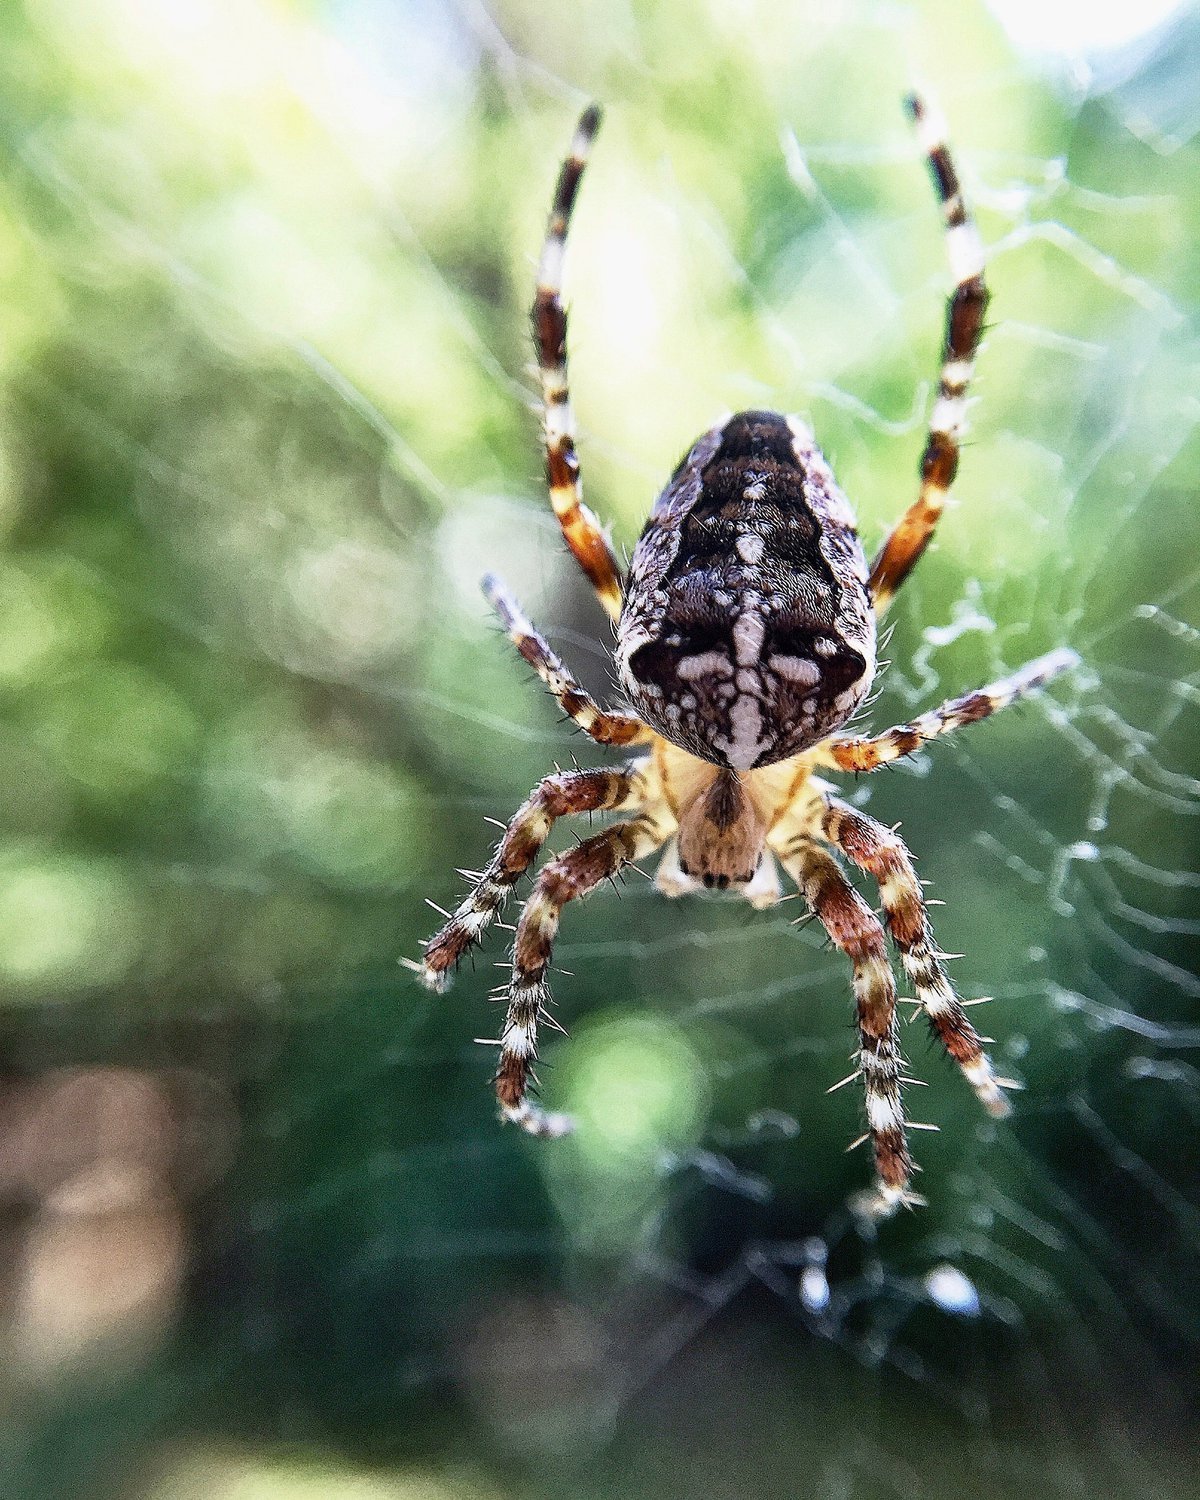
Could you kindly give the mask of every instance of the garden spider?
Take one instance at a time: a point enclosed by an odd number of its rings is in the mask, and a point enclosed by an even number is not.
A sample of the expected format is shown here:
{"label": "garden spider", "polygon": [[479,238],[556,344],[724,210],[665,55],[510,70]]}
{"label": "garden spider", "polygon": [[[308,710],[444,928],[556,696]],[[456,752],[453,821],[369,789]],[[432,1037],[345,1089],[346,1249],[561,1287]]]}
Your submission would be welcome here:
{"label": "garden spider", "polygon": [[[868,569],[848,503],[804,423],[770,411],[745,411],[720,421],[691,447],[655,504],[624,578],[606,535],[582,499],[568,386],[562,272],[569,221],[601,112],[587,108],[560,173],[539,268],[533,320],[544,413],[549,494],[568,546],[616,625],[616,664],[629,709],[604,711],[584,692],[495,576],[482,585],[516,647],[577,726],[601,745],[644,747],[621,767],[560,771],[543,779],[511,821],[488,866],[412,967],[436,991],[502,908],[559,817],[599,811],[629,814],[544,865],[518,921],[495,1086],[502,1116],[535,1135],[556,1136],[571,1128],[567,1117],[547,1113],[530,1099],[539,1023],[548,1021],[548,968],[563,906],[665,845],[655,883],[668,896],[730,885],[757,908],[780,900],[780,865],[852,966],[859,1041],[854,1074],[862,1080],[877,1181],[862,1202],[875,1214],[922,1201],[911,1191],[894,978],[885,939],[890,934],[920,1010],[991,1116],[1007,1113],[1006,1080],[997,1076],[943,966],[910,854],[897,834],[841,800],[814,769],[868,773],[1013,702],[1078,660],[1067,648],[1052,652],[1002,680],[874,736],[838,734],[867,696],[875,671],[877,621],[926,548],[957,470],[968,388],[987,303],[982,242],[967,209],[941,128],[924,102],[907,101],[940,198],[955,288],[949,301],[939,389],[921,465],[919,493]],[[843,874],[839,854],[878,883],[882,922]]]}

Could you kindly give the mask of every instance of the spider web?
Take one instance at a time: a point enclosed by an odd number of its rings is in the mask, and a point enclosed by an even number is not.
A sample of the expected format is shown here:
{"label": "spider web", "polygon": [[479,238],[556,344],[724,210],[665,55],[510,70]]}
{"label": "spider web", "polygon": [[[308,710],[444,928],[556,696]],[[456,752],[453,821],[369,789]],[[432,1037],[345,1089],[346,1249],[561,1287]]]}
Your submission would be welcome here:
{"label": "spider web", "polygon": [[[110,0],[88,19],[50,0],[6,20],[5,193],[4,741],[17,793],[6,816],[0,932],[13,1103],[71,1069],[169,1080],[170,1161],[160,1178],[186,1229],[175,1291],[150,1323],[45,1327],[19,1269],[9,1273],[10,1389],[42,1393],[6,1431],[7,1494],[65,1493],[209,1494],[264,1465],[288,1494],[371,1470],[381,1495],[794,1493],[832,1496],[1185,1493],[1197,1316],[1196,732],[1200,671],[1194,109],[1186,79],[1199,25],[1191,11],[1101,66],[1041,77],[982,12],[850,5],[801,23],[788,7],[585,7],[332,5],[310,11],[211,3],[154,14]],[[882,727],[1067,643],[1083,665],[1033,701],[846,793],[888,824],[903,819],[963,995],[980,997],[1000,1068],[1025,1082],[1012,1123],[993,1126],[917,1027],[906,1035],[912,1069],[925,1209],[870,1230],[844,1204],[869,1179],[852,1088],[829,1094],[852,1047],[848,972],[791,903],[766,916],[714,899],[667,905],[637,873],[567,916],[556,956],[561,1037],[546,1047],[545,1096],[582,1114],[579,1137],[544,1150],[495,1127],[486,1088],[496,937],[446,1001],[417,994],[397,967],[457,893],[453,865],[478,866],[502,819],[552,763],[601,759],[566,731],[485,618],[475,579],[496,566],[592,690],[607,693],[606,624],[568,564],[541,494],[523,324],[538,229],[574,110],[589,93],[612,100],[571,245],[572,371],[588,497],[627,548],[678,453],[722,409],[792,409],[809,416],[872,545],[913,494],[947,281],[936,207],[898,105],[915,76],[937,91],[987,244],[994,302],[956,504],[897,607],[873,723]],[[4,1174],[19,1268],[64,1168],[39,1165],[61,1124],[5,1128]],[[296,1446],[341,1456],[278,1468]]]}

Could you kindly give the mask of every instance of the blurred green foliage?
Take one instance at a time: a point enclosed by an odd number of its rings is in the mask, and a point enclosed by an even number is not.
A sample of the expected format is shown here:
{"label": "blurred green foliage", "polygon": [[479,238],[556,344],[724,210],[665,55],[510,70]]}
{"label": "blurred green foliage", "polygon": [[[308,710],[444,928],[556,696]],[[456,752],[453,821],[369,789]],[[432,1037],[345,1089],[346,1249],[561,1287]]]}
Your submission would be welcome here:
{"label": "blurred green foliage", "polygon": [[[31,0],[0,12],[0,743],[0,961],[5,1061],[14,1079],[87,1062],[196,1069],[227,1086],[240,1126],[230,1171],[192,1202],[189,1286],[169,1335],[130,1362],[71,1365],[9,1422],[5,1495],[577,1495],[781,1493],[798,1465],[821,1494],[962,1493],[946,1447],[978,1442],[988,1402],[1004,1407],[975,1461],[992,1494],[1067,1493],[1107,1472],[1114,1495],[1150,1472],[1098,1432],[1034,1438],[1047,1386],[1062,1378],[1108,1412],[1140,1394],[1165,1494],[1182,1432],[1160,1392],[1195,1339],[1195,1144],[1164,1129],[1183,1096],[1146,1080],[1176,1061],[1194,994],[1196,618],[1200,177],[1193,147],[1144,137],[1081,78],[1041,79],[978,5],[499,4]],[[1029,1084],[1016,1124],[998,1137],[939,1058],[912,1044],[941,1136],[918,1139],[929,1210],[884,1228],[882,1258],[841,1226],[839,1205],[866,1177],[850,1090],[825,1098],[851,1045],[848,977],[810,931],[715,900],[665,907],[637,875],[566,919],[557,994],[573,1038],[548,1048],[546,1095],[584,1115],[580,1137],[543,1153],[495,1127],[486,1083],[492,946],[445,1001],[421,995],[398,967],[491,841],[483,816],[505,817],[555,760],[588,759],[484,616],[477,575],[499,567],[592,689],[607,693],[606,624],[565,558],[542,494],[526,331],[533,268],[555,167],[584,98],[609,105],[571,248],[573,383],[588,496],[626,548],[679,453],[722,409],[767,405],[810,417],[872,544],[912,495],[948,280],[937,212],[899,104],[916,75],[940,97],[991,254],[992,318],[957,504],[898,607],[877,723],[890,722],[1068,641],[1085,666],[1043,701],[860,793],[921,855],[964,993],[993,993],[998,1056]],[[822,1236],[855,1300],[837,1326],[810,1320],[753,1256]],[[985,1292],[991,1321],[965,1331],[922,1301],[921,1276],[942,1260],[963,1266]],[[1096,1370],[1110,1336],[1137,1343],[1156,1379]],[[924,1378],[955,1388],[954,1416],[925,1412]],[[302,1460],[242,1459],[234,1441],[298,1449]],[[1069,1371],[1048,1376],[1038,1349],[1075,1340]],[[352,1455],[341,1479],[302,1458],[327,1447]],[[781,1293],[718,1316],[743,1281]],[[744,1431],[741,1468],[718,1444]],[[589,1458],[616,1431],[608,1468]]]}

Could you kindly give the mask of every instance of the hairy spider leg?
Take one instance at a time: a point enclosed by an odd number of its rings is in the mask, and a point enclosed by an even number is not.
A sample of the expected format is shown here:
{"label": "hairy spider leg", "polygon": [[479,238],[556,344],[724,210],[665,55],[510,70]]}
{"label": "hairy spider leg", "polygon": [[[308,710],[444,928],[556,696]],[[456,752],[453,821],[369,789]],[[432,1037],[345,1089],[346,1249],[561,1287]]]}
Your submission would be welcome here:
{"label": "hairy spider leg", "polygon": [[551,502],[567,544],[611,618],[618,619],[622,605],[622,578],[617,558],[597,518],[583,502],[580,469],[575,443],[575,422],[569,394],[567,354],[567,316],[561,295],[567,235],[578,188],[601,117],[599,107],[591,104],[579,120],[569,155],[561,166],[541,256],[532,319],[543,405],[546,470]]}
{"label": "hairy spider leg", "polygon": [[831,797],[826,801],[821,823],[821,833],[855,865],[877,882],[887,925],[917,999],[935,1035],[963,1073],[987,1112],[998,1119],[1009,1113],[1010,1106],[980,1038],[970,1021],[945,969],[929,923],[928,913],[909,851],[899,836],[873,819]]}
{"label": "hairy spider leg", "polygon": [[957,470],[966,421],[966,396],[982,334],[988,297],[984,276],[984,252],[980,235],[962,194],[959,179],[945,139],[944,126],[936,111],[914,94],[906,103],[927,157],[943,214],[950,264],[956,285],[948,303],[938,395],[932,413],[928,438],[921,462],[919,496],[889,534],[872,565],[869,584],[877,615],[881,616],[926,549],[939,520]]}
{"label": "hairy spider leg", "polygon": [[592,739],[603,745],[623,745],[651,739],[651,732],[635,717],[603,711],[584,690],[526,616],[515,599],[495,575],[489,574],[482,581],[483,591],[500,618],[505,630],[517,649],[557,700],[567,715]]}
{"label": "hairy spider leg", "polygon": [[512,819],[492,857],[474,887],[427,944],[422,961],[411,965],[426,986],[438,992],[447,989],[454,967],[471,947],[481,941],[484,931],[502,909],[512,888],[535,860],[556,818],[588,812],[626,809],[640,804],[645,792],[644,768],[636,761],[624,767],[557,772],[542,780]]}
{"label": "hairy spider leg", "polygon": [[780,853],[784,866],[832,941],[851,960],[859,1037],[857,1071],[863,1082],[869,1135],[873,1148],[877,1182],[866,1206],[876,1214],[885,1214],[902,1205],[916,1206],[924,1201],[908,1189],[913,1165],[908,1149],[901,1089],[903,1061],[900,1048],[895,983],[882,924],[848,880],[831,854],[813,839],[800,834]]}
{"label": "hairy spider leg", "polygon": [[892,727],[876,735],[863,737],[831,738],[818,748],[817,755],[821,764],[852,772],[869,772],[914,753],[930,741],[990,716],[1079,663],[1076,651],[1063,647],[1025,665],[1005,679],[955,698],[905,724]]}
{"label": "hairy spider leg", "polygon": [[556,1136],[566,1133],[573,1126],[569,1116],[547,1113],[527,1097],[537,1053],[537,1030],[550,1001],[547,973],[563,907],[570,901],[580,899],[627,864],[658,849],[674,828],[674,820],[661,803],[629,822],[616,823],[544,865],[519,920],[513,948],[513,966],[495,1086],[502,1116],[535,1136]]}

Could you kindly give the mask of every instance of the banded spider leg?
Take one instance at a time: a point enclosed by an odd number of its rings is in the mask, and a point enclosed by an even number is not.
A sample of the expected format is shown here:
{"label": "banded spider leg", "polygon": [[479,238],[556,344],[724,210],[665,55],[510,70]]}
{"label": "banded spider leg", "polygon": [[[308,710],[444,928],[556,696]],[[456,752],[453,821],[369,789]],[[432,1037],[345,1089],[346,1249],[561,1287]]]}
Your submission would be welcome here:
{"label": "banded spider leg", "polygon": [[513,951],[513,967],[495,1085],[502,1116],[533,1135],[554,1137],[569,1132],[573,1123],[568,1115],[548,1113],[528,1098],[537,1050],[537,1030],[551,999],[547,979],[554,941],[565,904],[582,898],[626,865],[660,848],[675,826],[664,807],[656,805],[630,821],[616,823],[554,859],[542,869],[518,922]]}
{"label": "banded spider leg", "polygon": [[784,866],[831,940],[851,960],[859,1039],[856,1072],[863,1082],[869,1135],[874,1153],[876,1184],[864,1207],[880,1217],[900,1205],[917,1206],[924,1201],[909,1189],[913,1165],[908,1149],[901,1089],[903,1062],[900,1047],[895,983],[882,924],[847,879],[833,856],[815,838],[800,834],[779,851]]}
{"label": "banded spider leg", "polygon": [[948,304],[938,394],[930,420],[930,430],[920,466],[919,496],[890,532],[871,566],[869,586],[877,615],[881,616],[928,546],[956,475],[966,422],[966,396],[983,330],[988,296],[984,274],[985,262],[982,242],[963,195],[956,170],[945,139],[945,127],[936,111],[915,95],[906,102],[928,161],[941,206],[955,287]]}
{"label": "banded spider leg", "polygon": [[568,156],[561,165],[539,265],[532,319],[543,406],[546,471],[551,503],[568,546],[612,620],[620,617],[622,602],[622,573],[610,542],[593,512],[583,503],[580,467],[575,444],[575,425],[569,390],[567,354],[567,316],[561,295],[567,236],[578,189],[602,115],[594,104],[581,115]]}
{"label": "banded spider leg", "polygon": [[1080,662],[1074,649],[1062,647],[1028,663],[1004,679],[952,699],[912,720],[870,736],[834,736],[819,747],[819,763],[849,772],[868,772],[917,752],[929,742],[996,713]]}

